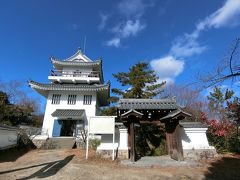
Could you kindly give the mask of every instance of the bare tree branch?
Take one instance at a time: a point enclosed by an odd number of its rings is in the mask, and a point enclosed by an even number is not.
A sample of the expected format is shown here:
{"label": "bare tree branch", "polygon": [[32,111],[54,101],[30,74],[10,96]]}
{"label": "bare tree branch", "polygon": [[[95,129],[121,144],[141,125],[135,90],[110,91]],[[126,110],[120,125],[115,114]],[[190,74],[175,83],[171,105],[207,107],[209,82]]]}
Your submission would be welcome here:
{"label": "bare tree branch", "polygon": [[198,77],[198,78],[202,84],[203,82],[203,88],[207,88],[212,86],[217,85],[227,80],[232,79],[232,81],[236,80],[237,77],[240,77],[240,59],[237,55],[239,54],[240,48],[240,38],[237,38],[235,42],[233,44],[231,50],[230,48],[230,53],[225,60],[220,61],[215,69],[216,70],[214,70],[206,75],[205,75]]}

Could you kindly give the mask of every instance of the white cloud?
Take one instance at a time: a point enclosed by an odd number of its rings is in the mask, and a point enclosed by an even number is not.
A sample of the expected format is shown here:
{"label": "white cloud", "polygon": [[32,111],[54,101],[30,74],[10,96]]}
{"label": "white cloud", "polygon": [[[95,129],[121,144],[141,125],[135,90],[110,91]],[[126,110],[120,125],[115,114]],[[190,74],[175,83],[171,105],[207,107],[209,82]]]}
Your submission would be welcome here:
{"label": "white cloud", "polygon": [[74,30],[78,30],[80,27],[80,25],[75,23],[74,22],[71,26],[72,29]]}
{"label": "white cloud", "polygon": [[198,40],[202,32],[205,30],[227,26],[231,26],[240,24],[240,0],[226,0],[223,6],[208,16],[203,20],[196,24],[195,30],[191,33],[186,33],[179,37],[174,40],[171,47],[168,55],[164,57],[157,59],[153,59],[150,63],[152,68],[159,76],[161,81],[165,80],[169,83],[174,83],[174,78],[178,76],[184,69],[184,64],[185,64],[184,60],[178,60],[185,57],[192,56],[198,54],[200,54],[206,50],[207,46],[199,44]]}
{"label": "white cloud", "polygon": [[168,83],[174,83],[174,78],[178,76],[184,69],[185,62],[181,58],[192,56],[198,54],[200,54],[206,50],[207,46],[199,44],[198,40],[201,34],[205,30],[215,28],[219,28],[225,26],[231,26],[240,24],[239,17],[240,19],[240,0],[226,0],[223,6],[208,16],[203,20],[196,24],[195,30],[191,33],[186,33],[179,37],[174,40],[171,47],[168,55],[164,57],[157,59],[153,59],[150,63],[153,70],[159,75],[160,79],[159,81],[164,81],[165,79]]}
{"label": "white cloud", "polygon": [[197,38],[195,34],[190,35],[188,34],[183,35],[185,36],[180,37],[173,41],[172,46],[170,50],[170,54],[171,54],[177,57],[188,57],[196,54],[200,54],[208,48],[205,46],[201,46],[197,40],[198,36],[197,35]]}
{"label": "white cloud", "polygon": [[160,78],[160,81],[165,80],[169,83],[169,82],[172,83],[174,82],[174,78],[180,74],[183,70],[184,68],[184,64],[185,64],[183,60],[178,60],[176,59],[172,56],[169,55],[161,58],[151,60],[150,63],[151,68],[157,73]]}
{"label": "white cloud", "polygon": [[166,83],[164,87],[163,86],[163,90],[165,86],[168,86],[174,84],[174,78],[166,77],[168,78],[162,78],[160,77],[157,82],[157,83],[161,83],[165,81]]}
{"label": "white cloud", "polygon": [[120,13],[128,18],[139,18],[145,13],[145,9],[148,7],[154,6],[153,5],[153,1],[148,1],[148,3],[144,2],[142,1],[144,0],[122,0],[118,5],[118,9]]}
{"label": "white cloud", "polygon": [[120,42],[124,39],[137,36],[140,32],[146,28],[146,24],[142,23],[141,19],[145,12],[147,8],[152,7],[153,7],[154,3],[154,0],[150,0],[146,1],[142,0],[121,0],[117,5],[117,9],[116,14],[120,15],[120,21],[115,23],[115,24],[109,31],[113,33],[113,38],[105,44],[109,46],[120,47]]}
{"label": "white cloud", "polygon": [[140,20],[138,19],[134,21],[133,20],[129,20],[123,23],[119,24],[112,29],[112,32],[117,33],[115,34],[119,34],[117,35],[122,38],[126,38],[130,36],[135,36],[147,26],[145,24],[141,24]]}
{"label": "white cloud", "polygon": [[120,38],[112,38],[112,39],[106,42],[106,44],[107,46],[120,47]]}
{"label": "white cloud", "polygon": [[138,33],[143,30],[146,26],[145,24],[141,24],[140,20],[136,19],[138,20],[132,21],[134,20],[129,20],[123,23],[117,25],[111,30],[115,35],[115,37],[108,41],[106,43],[107,46],[120,47],[120,43],[121,39],[126,38],[133,36],[137,36]]}
{"label": "white cloud", "polygon": [[236,25],[240,23],[239,19],[240,17],[240,0],[227,0],[223,6],[210,15],[208,16],[197,24],[195,30],[191,33],[189,34],[187,33],[182,36],[179,37],[173,41],[172,46],[170,50],[170,54],[172,54],[177,57],[186,57],[198,54],[200,54],[205,51],[208,47],[201,45],[198,41],[198,39],[202,31],[205,30],[213,28],[219,28],[225,26],[231,26]]}
{"label": "white cloud", "polygon": [[99,23],[98,27],[100,30],[104,29],[106,25],[106,21],[107,21],[109,16],[107,14],[101,13],[100,14],[100,25]]}
{"label": "white cloud", "polygon": [[240,12],[240,1],[238,0],[227,0],[223,6],[199,23],[198,22],[197,28],[198,30],[202,30],[207,27],[208,28],[213,28],[211,27],[218,28],[224,26],[232,26],[238,24],[239,24]]}

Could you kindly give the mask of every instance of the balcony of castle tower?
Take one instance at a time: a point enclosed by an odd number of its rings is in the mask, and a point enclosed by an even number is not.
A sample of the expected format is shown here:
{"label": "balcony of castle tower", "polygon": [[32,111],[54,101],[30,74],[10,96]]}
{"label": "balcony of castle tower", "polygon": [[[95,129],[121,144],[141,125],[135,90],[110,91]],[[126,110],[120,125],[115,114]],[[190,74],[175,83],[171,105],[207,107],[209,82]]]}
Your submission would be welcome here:
{"label": "balcony of castle tower", "polygon": [[50,74],[47,79],[54,83],[56,82],[61,83],[77,83],[90,84],[95,83],[99,84],[100,82],[100,72],[98,71],[90,71],[72,70],[52,70],[51,69]]}

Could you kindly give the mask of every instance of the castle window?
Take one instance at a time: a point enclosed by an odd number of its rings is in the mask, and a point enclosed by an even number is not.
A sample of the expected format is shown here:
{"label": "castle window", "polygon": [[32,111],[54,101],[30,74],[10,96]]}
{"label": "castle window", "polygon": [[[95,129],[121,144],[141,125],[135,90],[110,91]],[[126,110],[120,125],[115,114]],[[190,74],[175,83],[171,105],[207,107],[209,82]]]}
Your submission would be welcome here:
{"label": "castle window", "polygon": [[76,103],[76,97],[78,96],[74,95],[68,95],[68,104],[73,105],[77,104]]}
{"label": "castle window", "polygon": [[53,94],[52,99],[52,104],[60,104],[61,94]]}
{"label": "castle window", "polygon": [[92,101],[92,95],[84,95],[84,99],[83,104],[88,105],[90,105]]}

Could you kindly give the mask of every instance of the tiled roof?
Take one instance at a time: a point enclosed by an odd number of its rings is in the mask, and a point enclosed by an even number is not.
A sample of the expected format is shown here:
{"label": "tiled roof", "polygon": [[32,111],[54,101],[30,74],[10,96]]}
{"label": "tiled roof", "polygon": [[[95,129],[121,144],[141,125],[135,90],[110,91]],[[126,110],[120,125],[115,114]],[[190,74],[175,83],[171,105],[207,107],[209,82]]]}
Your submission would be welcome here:
{"label": "tiled roof", "polygon": [[31,88],[32,88],[45,97],[49,97],[48,96],[49,91],[65,91],[82,92],[97,92],[98,99],[100,107],[101,106],[105,106],[109,105],[108,99],[110,94],[110,84],[91,84],[93,85],[85,84],[44,84],[33,81],[29,81],[28,83]]}
{"label": "tiled roof", "polygon": [[47,84],[39,83],[31,80],[28,82],[31,87],[35,89],[46,90],[62,90],[79,91],[98,91],[109,90],[110,86],[110,84],[95,84],[91,85],[81,84]]}
{"label": "tiled roof", "polygon": [[85,110],[79,109],[81,110],[71,109],[55,109],[57,110],[53,112],[52,115],[54,117],[81,117],[85,114]]}
{"label": "tiled roof", "polygon": [[51,58],[51,62],[52,62],[54,66],[59,66],[60,64],[60,66],[64,65],[64,66],[68,65],[73,66],[100,66],[101,64],[101,60],[100,60],[93,62],[87,62],[71,61],[63,61],[57,60],[53,58]]}
{"label": "tiled roof", "polygon": [[175,99],[170,98],[167,98],[163,99],[120,99],[118,103],[119,105],[118,109],[178,109],[179,107],[177,104]]}
{"label": "tiled roof", "polygon": [[182,126],[184,128],[207,128],[207,125],[200,122],[180,122],[180,126]]}
{"label": "tiled roof", "polygon": [[181,110],[182,109],[179,109],[172,111],[168,114],[160,119],[161,120],[169,119],[179,115],[182,114],[186,117],[186,116],[190,116],[191,118],[191,114],[188,113]]}

